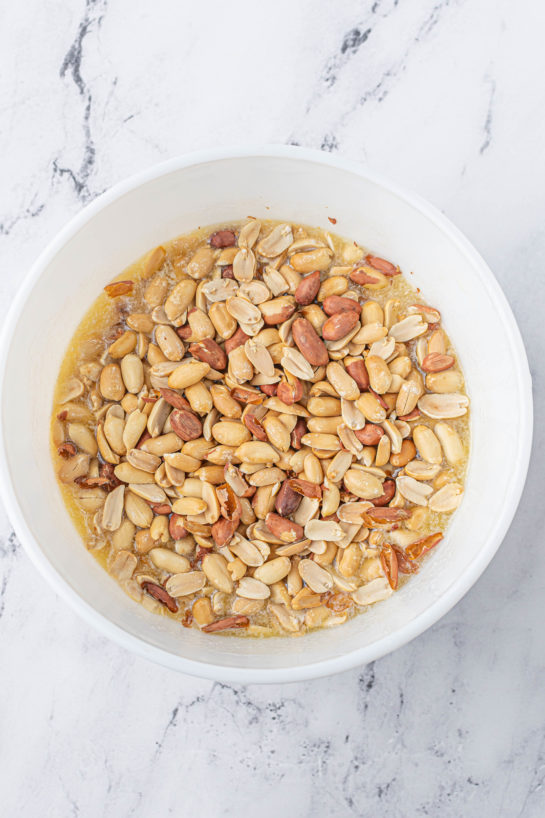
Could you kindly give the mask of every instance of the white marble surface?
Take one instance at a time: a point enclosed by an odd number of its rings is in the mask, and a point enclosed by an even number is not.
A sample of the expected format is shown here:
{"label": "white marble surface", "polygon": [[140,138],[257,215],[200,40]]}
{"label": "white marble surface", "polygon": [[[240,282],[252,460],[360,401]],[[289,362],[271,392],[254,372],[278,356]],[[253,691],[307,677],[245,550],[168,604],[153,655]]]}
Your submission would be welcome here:
{"label": "white marble surface", "polygon": [[449,615],[413,643],[366,668],[312,683],[266,687],[232,687],[179,676],[129,655],[88,628],[51,591],[23,554],[2,511],[0,518],[0,786],[3,816],[130,816],[372,816],[540,816],[544,815],[545,741],[545,675],[544,428],[541,410],[544,401],[545,121],[545,53],[542,42],[545,8],[538,0],[368,0],[191,3],[186,0],[29,0],[3,4],[0,47],[4,69],[0,78],[0,308],[3,315],[30,262],[68,218],[99,193],[130,173],[187,150],[246,141],[292,143],[329,150],[364,162],[433,201],[462,228],[492,266],[518,318],[530,357],[538,412],[530,476],[517,517],[499,553],[480,581]]}

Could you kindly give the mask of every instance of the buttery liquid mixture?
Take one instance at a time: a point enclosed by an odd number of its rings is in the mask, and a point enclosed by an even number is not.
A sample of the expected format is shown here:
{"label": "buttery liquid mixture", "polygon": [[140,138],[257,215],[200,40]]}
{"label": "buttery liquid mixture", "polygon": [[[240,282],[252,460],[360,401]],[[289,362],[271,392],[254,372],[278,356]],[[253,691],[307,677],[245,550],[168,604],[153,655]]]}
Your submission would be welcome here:
{"label": "buttery liquid mixture", "polygon": [[53,459],[66,506],[87,547],[130,596],[151,611],[173,617],[186,627],[243,636],[298,635],[315,628],[336,626],[395,592],[432,548],[439,547],[450,517],[461,501],[469,448],[468,400],[461,371],[437,308],[428,306],[395,264],[327,231],[292,223],[248,221],[200,229],[154,249],[105,287],[77,329],[62,364],[55,391],[51,433]]}

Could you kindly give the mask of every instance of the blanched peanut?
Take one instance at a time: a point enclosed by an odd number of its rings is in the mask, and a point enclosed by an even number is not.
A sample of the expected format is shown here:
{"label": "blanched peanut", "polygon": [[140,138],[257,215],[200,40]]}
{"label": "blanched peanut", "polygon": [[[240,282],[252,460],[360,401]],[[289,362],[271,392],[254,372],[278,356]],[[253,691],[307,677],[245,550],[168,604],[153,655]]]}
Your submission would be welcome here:
{"label": "blanched peanut", "polygon": [[101,393],[106,400],[119,401],[123,398],[126,390],[123,381],[120,368],[118,364],[108,364],[103,369],[100,378],[99,385]]}
{"label": "blanched peanut", "polygon": [[212,609],[210,599],[206,597],[202,597],[194,601],[192,608],[192,614],[195,621],[200,626],[208,625],[214,621],[214,615]]}
{"label": "blanched peanut", "polygon": [[217,302],[210,305],[209,317],[216,331],[221,338],[225,340],[230,338],[235,332],[237,328],[237,323],[227,310],[224,303]]}

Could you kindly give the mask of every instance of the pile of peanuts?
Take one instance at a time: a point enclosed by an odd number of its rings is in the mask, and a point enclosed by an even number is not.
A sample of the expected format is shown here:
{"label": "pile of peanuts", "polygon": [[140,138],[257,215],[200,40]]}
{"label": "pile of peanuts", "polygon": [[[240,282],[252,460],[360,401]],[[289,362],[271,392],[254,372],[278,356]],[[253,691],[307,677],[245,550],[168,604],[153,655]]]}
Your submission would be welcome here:
{"label": "pile of peanuts", "polygon": [[152,611],[164,612],[205,632],[238,632],[247,635],[294,634],[342,623],[355,612],[385,598],[398,588],[401,575],[417,572],[420,558],[441,541],[446,522],[463,497],[462,479],[467,457],[467,397],[463,390],[463,378],[436,309],[420,303],[398,267],[324,231],[250,219],[244,224],[219,228],[192,244],[190,252],[175,259],[175,244],[158,247],[143,260],[141,277],[113,282],[104,289],[116,305],[118,320],[58,389],[52,429],[60,480],[87,526],[89,547],[105,553],[107,568],[131,596]]}

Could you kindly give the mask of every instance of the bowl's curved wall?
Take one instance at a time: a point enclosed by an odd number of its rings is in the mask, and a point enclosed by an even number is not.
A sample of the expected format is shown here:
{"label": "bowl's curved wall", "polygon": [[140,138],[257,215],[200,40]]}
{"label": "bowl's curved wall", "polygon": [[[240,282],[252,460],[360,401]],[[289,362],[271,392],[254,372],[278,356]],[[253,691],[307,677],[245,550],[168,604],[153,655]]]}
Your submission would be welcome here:
{"label": "bowl's curved wall", "polygon": [[[478,255],[455,229],[431,207],[340,161],[308,151],[276,148],[246,153],[234,151],[173,161],[128,181],[92,204],[62,232],[35,266],[15,304],[5,334],[1,405],[4,497],[18,535],[51,582],[93,623],[127,646],[170,666],[200,675],[244,681],[294,680],[344,669],[382,655],[428,627],[464,594],[491,559],[514,513],[525,478],[531,438],[531,393],[526,357],[514,320],[497,284]],[[398,263],[430,303],[439,307],[464,369],[471,402],[472,445],[466,495],[441,547],[427,560],[421,572],[389,600],[338,629],[320,631],[298,639],[253,640],[212,638],[151,614],[129,599],[85,551],[64,507],[54,476],[48,446],[50,406],[58,368],[73,331],[103,285],[152,246],[198,226],[248,216],[285,219],[329,228],[328,216],[336,218],[335,232],[357,240]],[[510,435],[504,434],[506,416],[510,418]]]}

